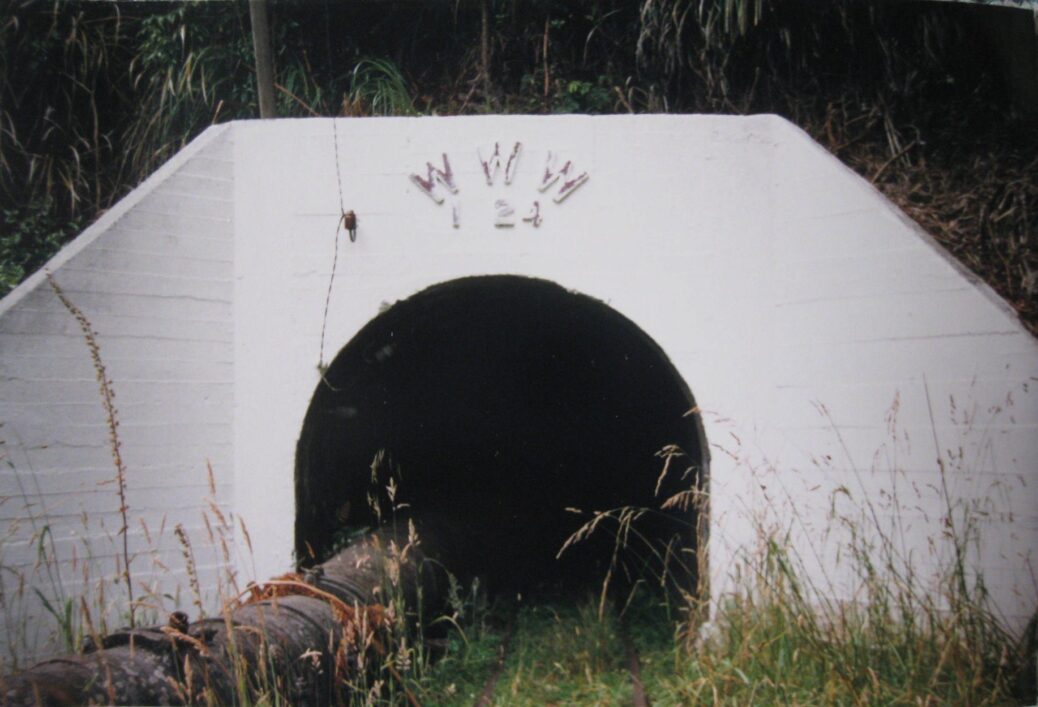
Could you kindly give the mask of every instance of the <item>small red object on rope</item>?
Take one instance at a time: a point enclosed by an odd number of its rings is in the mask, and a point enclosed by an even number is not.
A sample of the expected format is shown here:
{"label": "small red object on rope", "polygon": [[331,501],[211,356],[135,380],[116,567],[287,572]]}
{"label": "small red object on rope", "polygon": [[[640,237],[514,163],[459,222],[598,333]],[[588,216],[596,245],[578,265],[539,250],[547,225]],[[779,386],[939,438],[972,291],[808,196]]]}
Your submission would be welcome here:
{"label": "small red object on rope", "polygon": [[356,239],[357,219],[355,212],[350,210],[343,213],[341,219],[342,224],[349,234],[350,241],[355,243]]}

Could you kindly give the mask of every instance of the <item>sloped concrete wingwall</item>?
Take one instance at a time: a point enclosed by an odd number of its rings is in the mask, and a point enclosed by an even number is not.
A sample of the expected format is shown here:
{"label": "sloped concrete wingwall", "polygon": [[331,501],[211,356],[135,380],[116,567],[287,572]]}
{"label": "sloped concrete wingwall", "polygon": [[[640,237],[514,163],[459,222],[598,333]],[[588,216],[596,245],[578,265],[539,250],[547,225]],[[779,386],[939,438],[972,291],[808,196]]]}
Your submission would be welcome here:
{"label": "sloped concrete wingwall", "polygon": [[[762,370],[750,444],[732,445],[716,431],[714,437],[738,456],[738,464],[749,471],[741,503],[769,510],[770,527],[790,530],[798,551],[823,587],[831,583],[850,597],[857,576],[845,551],[841,556],[834,518],[857,518],[860,527],[880,531],[904,566],[924,577],[936,566],[947,568],[955,561],[957,543],[966,555],[970,578],[982,575],[998,609],[1018,628],[1038,609],[1038,554],[1038,395],[1038,343],[1020,324],[1012,309],[883,197],[800,131],[787,124],[772,176],[776,208],[767,245],[769,264],[759,274],[763,296],[759,322],[768,345],[757,357]],[[728,524],[726,532],[735,537],[746,530]],[[871,553],[880,558],[883,545],[876,542]]]}
{"label": "sloped concrete wingwall", "polygon": [[[208,514],[213,534],[222,529],[216,509],[228,516],[232,494],[233,330],[233,179],[232,129],[211,128],[109,211],[46,266],[58,284],[92,324],[116,399],[122,455],[127,468],[128,541],[136,597],[142,601],[138,616],[163,617],[172,607],[189,605],[193,599],[176,525],[193,546],[202,601],[210,610],[217,605],[218,579],[229,567],[218,546],[212,547],[203,513]],[[126,625],[126,586],[111,582],[122,562],[121,518],[106,419],[90,354],[81,330],[40,272],[28,279],[0,303],[0,414],[3,466],[0,472],[2,539],[3,639],[19,660],[54,649],[45,641],[53,625],[34,590],[38,589],[60,614],[69,600],[77,616],[82,595],[97,625],[106,611],[109,628]],[[233,545],[231,528],[221,530]],[[19,590],[22,576],[29,585]]]}

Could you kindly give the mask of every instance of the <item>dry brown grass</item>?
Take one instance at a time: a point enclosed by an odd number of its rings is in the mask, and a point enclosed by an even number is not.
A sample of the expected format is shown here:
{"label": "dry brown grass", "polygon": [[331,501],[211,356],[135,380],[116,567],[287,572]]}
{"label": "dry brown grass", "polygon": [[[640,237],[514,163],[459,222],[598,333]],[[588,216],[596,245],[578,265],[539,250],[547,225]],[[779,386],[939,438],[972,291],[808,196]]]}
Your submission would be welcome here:
{"label": "dry brown grass", "polygon": [[[1034,122],[1013,115],[995,116],[986,109],[975,107],[969,121],[950,119],[942,124],[936,113],[943,108],[934,105],[930,115],[916,115],[912,123],[896,123],[878,104],[863,105],[850,94],[830,99],[824,110],[792,111],[794,120],[850,167],[866,178],[977,276],[1004,298],[1018,313],[1022,322],[1033,333],[1038,334],[1038,244],[1035,231],[1038,224],[1038,140]],[[976,128],[986,117],[989,121],[979,133]]]}
{"label": "dry brown grass", "polygon": [[1038,250],[1035,246],[1034,236],[1038,207],[1038,149],[1028,156],[1023,150],[1002,145],[966,151],[954,156],[946,154],[925,155],[896,171],[890,171],[876,184],[884,193],[961,261],[1009,302],[1032,333],[1038,334],[1038,303],[1036,297],[1038,278]]}

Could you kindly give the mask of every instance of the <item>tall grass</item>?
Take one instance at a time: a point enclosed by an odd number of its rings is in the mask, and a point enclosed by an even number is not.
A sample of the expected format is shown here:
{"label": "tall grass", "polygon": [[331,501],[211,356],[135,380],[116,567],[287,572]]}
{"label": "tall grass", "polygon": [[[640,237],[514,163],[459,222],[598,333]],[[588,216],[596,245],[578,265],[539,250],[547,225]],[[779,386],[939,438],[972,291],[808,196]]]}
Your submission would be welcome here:
{"label": "tall grass", "polygon": [[[42,621],[30,629],[34,603],[49,615],[56,629],[57,640],[43,638],[49,643],[55,642],[67,651],[76,650],[83,639],[107,630],[110,597],[106,597],[107,582],[122,583],[125,588],[128,621],[132,629],[136,623],[138,600],[134,592],[132,562],[134,557],[129,550],[129,508],[127,504],[127,469],[122,457],[118,413],[115,406],[113,385],[102,358],[97,333],[84,313],[66,294],[49,272],[46,279],[54,295],[78,324],[98,383],[98,391],[108,435],[108,445],[114,468],[114,477],[105,482],[115,485],[120,526],[116,532],[115,576],[92,586],[91,573],[95,566],[94,547],[89,538],[92,533],[86,513],[82,515],[84,557],[80,558],[74,545],[71,558],[63,558],[54,537],[54,527],[34,473],[29,474],[31,490],[23,480],[23,474],[10,459],[3,458],[16,477],[30,530],[29,542],[35,549],[35,563],[28,570],[7,564],[0,549],[0,603],[2,607],[7,651],[13,665],[17,666],[23,652],[32,656],[41,637]],[[25,540],[17,518],[8,528],[6,542],[16,544]],[[77,581],[86,588],[79,596],[66,585]]]}
{"label": "tall grass", "polygon": [[858,567],[866,576],[861,601],[839,601],[833,597],[819,596],[809,575],[781,542],[771,537],[764,542],[742,593],[728,596],[722,602],[705,637],[696,634],[685,655],[675,661],[676,674],[671,678],[656,673],[654,690],[694,702],[709,699],[735,704],[750,702],[812,704],[1000,704],[1012,698],[1015,677],[1022,658],[979,596],[946,595],[952,606],[918,594],[912,587],[891,583],[864,565]]}
{"label": "tall grass", "polygon": [[[734,591],[710,600],[667,575],[690,572],[689,560],[665,546],[627,553],[650,544],[638,525],[656,509],[626,509],[594,515],[568,545],[567,552],[580,551],[584,538],[609,531],[616,539],[613,567],[604,579],[602,593],[583,602],[528,605],[489,603],[476,584],[466,590],[451,576],[444,613],[425,613],[419,583],[404,570],[422,542],[397,501],[399,475],[380,454],[373,465],[371,504],[383,523],[400,531],[387,534],[386,562],[379,592],[389,631],[375,648],[374,632],[362,627],[363,646],[342,673],[343,699],[350,704],[469,704],[494,664],[508,614],[516,614],[517,632],[496,692],[495,704],[593,704],[622,702],[630,692],[619,640],[618,615],[626,615],[642,657],[642,678],[651,697],[659,704],[1011,704],[1022,695],[1018,678],[1028,659],[1024,646],[1017,645],[991,609],[982,579],[953,553],[932,582],[903,561],[897,540],[866,497],[833,509],[831,517],[857,587],[848,596],[794,549],[788,526],[776,528],[768,512],[754,519],[757,542],[731,568]],[[291,690],[261,635],[259,647],[232,647],[230,673],[236,702],[272,704],[288,700]],[[215,504],[206,516],[210,544],[228,561],[230,522]],[[181,686],[185,700],[215,704],[220,692],[187,669]],[[84,626],[78,635],[102,635],[83,602],[54,605],[54,612]],[[978,528],[954,497],[941,497],[957,513],[955,544],[973,542]],[[201,611],[193,545],[180,526],[175,532],[188,561],[192,600]],[[660,504],[685,508],[708,501],[705,489],[694,487]],[[242,593],[229,573],[222,618],[228,623]],[[661,455],[672,470],[681,471],[680,453],[670,446]],[[292,582],[276,582],[244,592],[255,597]],[[616,583],[622,561],[634,582]],[[269,657],[257,666],[245,659],[256,651]],[[50,552],[45,530],[39,536],[42,552]]]}
{"label": "tall grass", "polygon": [[128,533],[129,528],[126,496],[127,470],[123,459],[119,428],[118,412],[115,406],[113,386],[101,356],[100,347],[97,340],[97,333],[83,312],[68,298],[51,273],[47,273],[47,281],[55,295],[68,312],[74,317],[81,330],[83,338],[89,352],[98,383],[100,397],[108,431],[108,441],[115,472],[114,480],[119,502],[118,510],[121,522],[117,535],[121,537],[121,550],[123,566],[121,574],[126,586],[130,627],[134,628],[136,606],[134,596]]}
{"label": "tall grass", "polygon": [[[745,513],[756,542],[742,548],[716,584],[719,595],[686,592],[655,594],[657,621],[672,622],[678,640],[642,644],[650,664],[643,673],[649,694],[664,703],[763,704],[1011,704],[1034,697],[1035,638],[1013,634],[990,599],[984,577],[976,565],[988,500],[953,496],[954,478],[970,474],[962,451],[952,460],[942,453],[934,473],[936,480],[925,488],[893,480],[881,495],[871,495],[863,482],[858,489],[841,484],[832,489],[824,528],[818,530],[799,510],[811,496],[790,493],[775,468],[748,469],[754,488],[767,489]],[[566,544],[572,548],[594,533],[611,533],[615,542],[614,563],[604,578],[597,617],[609,620],[602,610],[609,584],[627,551],[654,557],[653,570],[633,591],[664,584],[663,561],[680,560],[667,573],[686,573],[690,567],[658,542],[654,548],[637,525],[655,509],[625,508],[595,514]],[[939,516],[928,519],[931,527],[940,526],[939,538],[921,560],[905,537],[904,514],[921,505],[937,509]],[[706,490],[693,488],[661,503],[664,508],[696,497],[701,512],[710,503]],[[663,452],[665,473],[678,451],[670,446]],[[612,589],[615,603],[630,605],[633,597]],[[897,398],[887,419],[895,440]],[[699,556],[705,557],[705,537],[700,536]],[[861,478],[878,470],[854,472]]]}
{"label": "tall grass", "polygon": [[[156,528],[131,509],[128,498],[130,471],[123,457],[114,383],[102,359],[100,337],[85,313],[75,304],[50,273],[47,280],[56,298],[76,321],[95,374],[114,475],[100,485],[113,488],[118,524],[113,530],[83,510],[77,522],[53,516],[28,454],[14,460],[6,451],[6,439],[0,439],[0,458],[17,484],[19,494],[1,499],[0,504],[11,506],[21,503],[0,542],[0,611],[5,643],[0,661],[0,673],[25,667],[26,661],[57,652],[77,652],[87,645],[99,645],[111,629],[153,622],[180,604],[180,587],[170,586],[166,519],[163,514]],[[233,516],[228,516],[217,503],[214,470],[207,463],[209,492],[201,513],[213,557],[206,557],[207,564],[221,568],[214,578],[216,594],[233,597],[238,591],[234,537]],[[193,552],[186,567],[191,593],[199,609],[212,598],[202,596]],[[175,535],[182,548],[191,549],[189,532],[177,523]],[[25,449],[13,427],[2,431]],[[33,563],[26,565],[25,544],[33,550]]]}

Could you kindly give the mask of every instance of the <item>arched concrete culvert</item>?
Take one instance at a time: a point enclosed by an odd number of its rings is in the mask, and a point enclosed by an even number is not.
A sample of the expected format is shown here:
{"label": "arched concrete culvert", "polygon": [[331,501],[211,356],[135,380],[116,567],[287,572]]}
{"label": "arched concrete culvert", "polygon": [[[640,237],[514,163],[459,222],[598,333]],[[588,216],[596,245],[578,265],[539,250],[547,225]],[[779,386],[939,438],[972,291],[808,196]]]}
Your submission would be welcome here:
{"label": "arched concrete culvert", "polygon": [[[296,545],[299,556],[327,549],[344,528],[377,524],[367,498],[373,487],[372,460],[383,449],[395,470],[396,502],[436,539],[442,558],[461,572],[487,576],[492,588],[529,589],[539,586],[576,588],[600,581],[613,544],[608,532],[555,560],[562,543],[590,517],[571,510],[600,511],[628,505],[659,508],[661,501],[695,481],[681,476],[689,464],[676,465],[655,493],[662,463],[655,453],[667,445],[679,445],[697,469],[705,468],[705,451],[691,393],[664,353],[638,326],[602,303],[544,280],[511,276],[467,277],[431,287],[389,308],[360,331],[333,360],[309,407],[298,448]],[[661,544],[676,536],[683,547],[693,545],[694,525],[690,512],[673,512],[642,520],[642,531]],[[386,465],[373,484],[387,484]]]}
{"label": "arched concrete culvert", "polygon": [[[378,447],[391,451],[405,476],[402,495],[418,480],[435,488],[438,444],[399,450],[393,428],[349,460],[313,445],[313,430],[323,429],[345,449],[361,439],[366,419],[330,416],[339,403],[329,390],[313,396],[321,381],[317,366],[368,326],[383,304],[462,278],[507,273],[554,282],[602,301],[652,337],[696,394],[710,447],[709,582],[712,603],[742,590],[765,539],[775,536],[806,564],[804,577],[838,603],[862,597],[858,568],[847,559],[854,528],[896,523],[899,550],[927,595],[956,554],[946,521],[949,508],[979,509],[967,560],[1012,631],[1022,632],[1034,613],[1038,526],[1038,343],[1010,309],[869,185],[794,126],[776,116],[572,115],[250,121],[212,127],[96,222],[46,266],[94,326],[117,397],[132,519],[128,545],[135,572],[161,596],[183,596],[190,579],[178,546],[149,538],[143,529],[183,526],[199,550],[198,578],[207,611],[218,611],[221,576],[260,580],[286,572],[295,564],[297,450],[305,418],[308,468],[348,462],[363,471]],[[82,332],[39,272],[0,302],[0,412],[5,470],[0,470],[1,517],[14,529],[3,545],[5,565],[39,581],[32,521],[42,520],[56,540],[65,577],[78,577],[71,548],[94,542],[92,577],[115,575],[110,530],[122,524],[112,486],[108,430]],[[396,383],[396,406],[424,406],[427,420],[411,412],[411,429],[447,425],[450,402],[475,382],[427,383],[444,353],[429,343],[408,384]],[[518,293],[476,333],[477,318],[451,315],[449,285],[416,298],[458,329],[472,351],[485,351],[491,335],[518,342]],[[399,367],[406,340],[377,366],[349,348],[328,375],[341,390],[360,371]],[[233,529],[229,548],[211,546],[204,519],[214,502]],[[629,382],[623,389],[660,419],[659,387]],[[600,308],[589,315],[619,334],[594,340],[611,351],[631,328]],[[485,510],[495,528],[504,515],[463,502],[465,488],[442,490],[452,512]],[[40,602],[11,614],[29,626],[41,625],[47,611]],[[357,215],[357,241],[338,230],[344,207]],[[478,429],[502,434],[522,425],[501,415]],[[642,446],[653,481],[656,445],[675,442],[661,435]],[[608,487],[606,471],[578,477],[586,488]],[[345,523],[360,522],[366,503],[353,501]],[[323,509],[340,491],[308,493]],[[336,530],[310,523],[319,546]],[[12,644],[17,632],[0,624],[0,644]],[[550,308],[552,322],[563,316],[562,295]],[[495,171],[487,161],[497,144],[502,158]]]}

